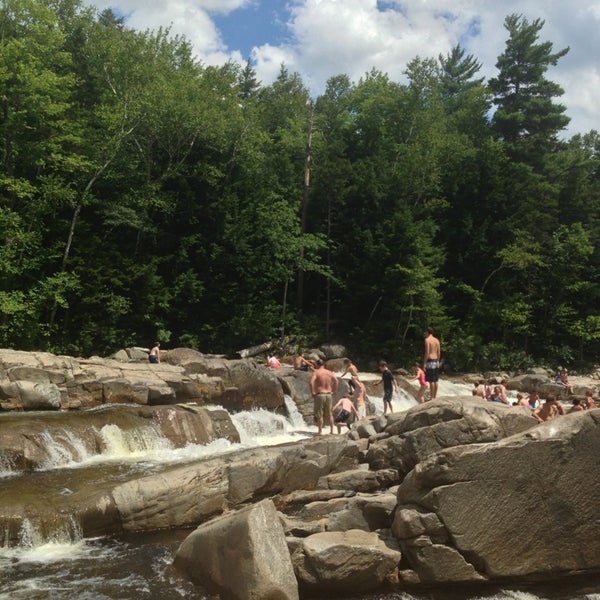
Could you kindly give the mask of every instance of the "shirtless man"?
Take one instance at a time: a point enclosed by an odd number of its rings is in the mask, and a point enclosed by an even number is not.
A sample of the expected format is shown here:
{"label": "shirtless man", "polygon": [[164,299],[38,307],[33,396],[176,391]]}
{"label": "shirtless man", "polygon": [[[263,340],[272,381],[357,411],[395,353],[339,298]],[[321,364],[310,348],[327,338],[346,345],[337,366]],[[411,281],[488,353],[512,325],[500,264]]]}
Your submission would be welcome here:
{"label": "shirtless man", "polygon": [[365,386],[358,378],[353,376],[351,381],[354,383],[355,391],[354,398],[358,415],[358,419],[363,419],[366,415],[366,390]]}
{"label": "shirtless man", "polygon": [[356,366],[352,363],[350,359],[344,357],[343,363],[345,369],[341,376],[343,378],[348,372],[351,377],[349,384],[350,388],[354,390],[355,388],[354,382],[354,378],[358,379],[358,370]]}
{"label": "shirtless man", "polygon": [[576,412],[584,411],[585,407],[581,404],[581,400],[578,398],[574,398],[572,402],[572,407],[568,410],[568,414],[570,414]]}
{"label": "shirtless man", "polygon": [[349,419],[353,413],[359,419],[358,413],[350,397],[348,396],[344,396],[333,406],[332,411],[336,411],[339,407],[340,410],[335,419],[336,426],[337,426],[338,434],[342,433],[341,432],[342,425],[346,425],[350,429]]}
{"label": "shirtless man", "polygon": [[433,334],[433,329],[429,326],[425,333],[423,368],[426,376],[426,380],[430,385],[430,390],[431,400],[436,399],[438,388],[439,374],[439,370],[441,354],[441,346],[440,342]]}
{"label": "shirtless man", "polygon": [[155,364],[160,363],[160,342],[156,341],[154,346],[151,350],[149,354],[149,362]]}
{"label": "shirtless man", "polygon": [[294,370],[300,370],[304,371],[313,370],[314,366],[313,362],[305,358],[303,354],[297,356],[294,360]]}
{"label": "shirtless man", "polygon": [[332,411],[332,397],[337,388],[338,384],[337,378],[332,372],[325,368],[322,361],[318,360],[316,364],[316,369],[313,371],[310,382],[310,389],[314,404],[314,415],[318,425],[318,435],[322,434],[324,418],[328,420],[330,424],[330,433],[334,434],[334,423]]}
{"label": "shirtless man", "polygon": [[555,396],[549,396],[545,403],[541,405],[533,411],[532,416],[540,423],[554,419],[560,415],[564,415],[565,411],[561,404],[557,400]]}

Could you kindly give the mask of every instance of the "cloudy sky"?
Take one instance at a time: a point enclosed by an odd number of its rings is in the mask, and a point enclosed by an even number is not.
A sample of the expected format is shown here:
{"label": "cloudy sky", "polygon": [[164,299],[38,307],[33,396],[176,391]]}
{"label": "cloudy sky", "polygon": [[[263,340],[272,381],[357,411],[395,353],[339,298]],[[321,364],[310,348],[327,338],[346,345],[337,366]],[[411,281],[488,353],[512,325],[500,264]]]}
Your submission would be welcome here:
{"label": "cloudy sky", "polygon": [[403,72],[408,62],[417,56],[437,58],[458,43],[483,64],[481,76],[494,77],[497,57],[504,49],[507,33],[503,25],[505,16],[512,13],[522,14],[531,21],[537,18],[546,21],[539,40],[553,42],[555,52],[568,46],[570,50],[548,74],[549,78],[561,84],[565,91],[562,101],[571,120],[567,135],[600,129],[600,4],[595,0],[395,0],[85,0],[100,9],[109,7],[125,17],[128,26],[142,30],[171,25],[172,32],[185,35],[204,64],[221,64],[230,59],[244,63],[251,60],[263,84],[269,84],[278,73],[281,63],[285,63],[289,70],[299,72],[314,96],[321,93],[329,76],[345,73],[355,82],[374,66],[396,81],[404,81]]}

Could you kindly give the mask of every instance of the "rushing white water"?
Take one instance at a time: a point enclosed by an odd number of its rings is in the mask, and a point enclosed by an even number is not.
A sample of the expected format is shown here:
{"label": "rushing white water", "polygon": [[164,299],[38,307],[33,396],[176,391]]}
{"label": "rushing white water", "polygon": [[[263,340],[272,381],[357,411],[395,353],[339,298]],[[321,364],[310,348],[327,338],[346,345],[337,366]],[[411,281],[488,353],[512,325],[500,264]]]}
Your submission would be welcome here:
{"label": "rushing white water", "polygon": [[[392,408],[394,412],[403,412],[417,405],[416,399],[402,389],[394,392],[392,398]],[[366,397],[370,403],[375,407],[375,414],[383,414],[383,396],[378,396],[370,395]]]}
{"label": "rushing white water", "polygon": [[275,445],[306,438],[317,432],[317,428],[306,424],[291,397],[285,395],[285,405],[288,412],[288,417],[273,413],[264,409],[257,409],[233,414],[231,418],[240,436],[241,444],[245,446],[260,446]]}
{"label": "rushing white water", "polygon": [[[106,424],[98,430],[94,428],[88,431],[95,443],[81,438],[67,429],[39,434],[39,441],[43,445],[46,457],[36,470],[43,471],[62,469],[78,469],[103,463],[160,464],[170,464],[186,462],[218,455],[242,448],[273,445],[306,438],[316,432],[316,428],[306,425],[293,400],[286,397],[286,406],[289,418],[261,409],[240,412],[231,416],[240,436],[240,443],[233,443],[222,437],[207,444],[188,443],[184,448],[176,448],[155,424],[125,430],[114,424]],[[0,478],[13,477],[20,474],[8,458],[0,455]],[[215,406],[207,409],[222,409]]]}

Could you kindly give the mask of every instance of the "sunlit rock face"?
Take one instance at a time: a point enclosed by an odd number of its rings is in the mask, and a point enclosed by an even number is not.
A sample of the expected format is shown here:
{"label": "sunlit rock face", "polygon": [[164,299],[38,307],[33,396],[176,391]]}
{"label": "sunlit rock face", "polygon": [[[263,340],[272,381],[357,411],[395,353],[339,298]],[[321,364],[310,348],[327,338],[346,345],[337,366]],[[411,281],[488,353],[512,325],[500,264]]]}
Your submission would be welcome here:
{"label": "sunlit rock face", "polygon": [[417,464],[400,485],[393,530],[408,561],[423,582],[472,581],[567,574],[580,571],[597,571],[600,567],[600,539],[597,521],[597,499],[600,495],[600,481],[596,476],[600,446],[600,409],[565,416],[496,442],[448,448]]}
{"label": "sunlit rock face", "polygon": [[5,410],[48,410],[89,408],[107,404],[169,405],[178,403],[217,404],[231,410],[245,410],[253,408],[284,409],[284,390],[276,373],[251,360],[232,360],[203,354],[192,349],[180,348],[164,352],[164,360],[159,364],[150,364],[147,360],[139,360],[139,350],[132,359],[131,352],[120,352],[115,355],[119,359],[94,357],[83,359],[38,352],[23,352],[0,349],[0,407]]}

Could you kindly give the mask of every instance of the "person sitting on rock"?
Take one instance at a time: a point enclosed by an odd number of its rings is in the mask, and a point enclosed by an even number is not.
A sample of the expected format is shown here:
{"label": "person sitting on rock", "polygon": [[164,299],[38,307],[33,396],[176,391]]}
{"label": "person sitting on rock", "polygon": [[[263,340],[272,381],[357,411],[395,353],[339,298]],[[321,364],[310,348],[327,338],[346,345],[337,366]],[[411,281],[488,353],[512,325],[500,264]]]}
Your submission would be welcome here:
{"label": "person sitting on rock", "polygon": [[314,370],[315,366],[313,362],[309,360],[302,354],[299,354],[294,360],[294,369],[304,371],[310,371]]}
{"label": "person sitting on rock", "polygon": [[153,364],[157,364],[161,362],[160,349],[160,342],[156,341],[153,347],[150,351],[149,356],[149,362]]}
{"label": "person sitting on rock", "polygon": [[483,383],[480,381],[473,384],[472,395],[479,398],[483,399],[485,397]]}
{"label": "person sitting on rock", "polygon": [[594,401],[593,396],[593,392],[590,390],[586,390],[585,397],[585,408],[588,409],[593,409],[598,407],[597,403]]}
{"label": "person sitting on rock", "polygon": [[540,423],[542,423],[554,419],[559,416],[565,414],[565,410],[557,400],[555,396],[549,396],[546,402],[533,411],[532,416]]}
{"label": "person sitting on rock", "polygon": [[539,394],[535,391],[530,393],[527,400],[528,400],[529,407],[533,410],[534,410],[540,406],[540,401]]}
{"label": "person sitting on rock", "polygon": [[572,402],[572,407],[568,410],[568,414],[585,410],[584,406],[581,404],[581,400],[578,398],[574,398]]}
{"label": "person sitting on rock", "polygon": [[483,384],[484,399],[489,401],[492,398],[493,390],[489,380],[486,379]]}
{"label": "person sitting on rock", "polygon": [[528,399],[524,397],[525,396],[521,393],[517,393],[517,399],[516,403],[513,404],[516,406],[523,406],[531,409]]}
{"label": "person sitting on rock", "polygon": [[493,390],[492,396],[490,399],[491,402],[501,403],[509,406],[509,402],[500,385],[496,385]]}
{"label": "person sitting on rock", "polygon": [[568,390],[569,394],[573,394],[573,387],[568,381],[568,371],[567,369],[563,369],[557,377],[557,379],[556,383],[564,387]]}
{"label": "person sitting on rock", "polygon": [[271,354],[267,355],[267,366],[270,368],[280,368],[281,364],[279,360],[274,354]]}
{"label": "person sitting on rock", "polygon": [[349,419],[353,413],[358,420],[359,416],[350,397],[352,394],[352,390],[349,390],[349,396],[343,396],[338,401],[332,409],[334,413],[338,408],[340,409],[334,419],[338,430],[338,434],[341,434],[341,429],[344,424],[350,429]]}

